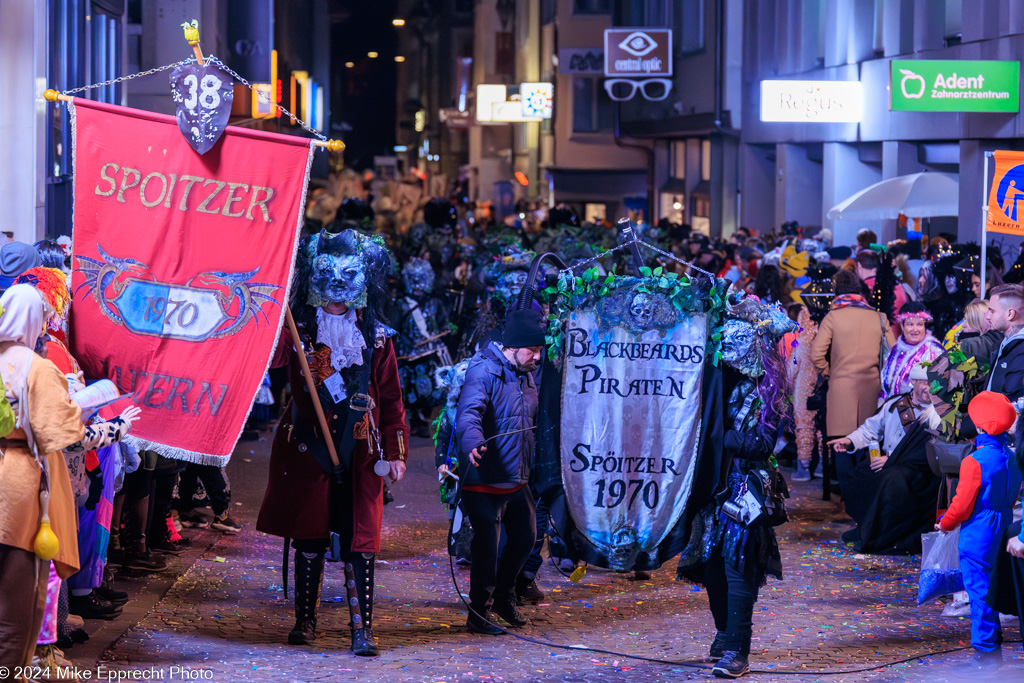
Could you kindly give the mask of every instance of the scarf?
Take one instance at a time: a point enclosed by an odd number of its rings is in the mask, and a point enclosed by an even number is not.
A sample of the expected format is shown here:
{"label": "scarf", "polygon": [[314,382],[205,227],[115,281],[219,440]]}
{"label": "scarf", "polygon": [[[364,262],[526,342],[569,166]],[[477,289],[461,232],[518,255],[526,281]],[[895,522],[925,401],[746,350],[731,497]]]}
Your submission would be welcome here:
{"label": "scarf", "polygon": [[317,342],[328,347],[331,352],[330,365],[337,371],[353,366],[363,365],[362,350],[366,348],[366,344],[357,322],[356,310],[350,308],[346,313],[339,315],[333,315],[326,312],[322,308],[318,308],[316,313],[318,326],[317,337]]}
{"label": "scarf", "polygon": [[863,296],[856,294],[844,294],[835,296],[830,310],[839,310],[848,307],[854,307],[874,310],[867,302]]}
{"label": "scarf", "polygon": [[31,430],[27,397],[27,380],[32,361],[35,355],[33,348],[36,342],[43,333],[49,310],[42,296],[31,284],[19,284],[11,287],[0,296],[0,308],[4,309],[0,317],[0,375],[3,381],[6,398],[14,412],[16,420],[15,426],[24,432],[30,451],[38,457],[37,448]]}

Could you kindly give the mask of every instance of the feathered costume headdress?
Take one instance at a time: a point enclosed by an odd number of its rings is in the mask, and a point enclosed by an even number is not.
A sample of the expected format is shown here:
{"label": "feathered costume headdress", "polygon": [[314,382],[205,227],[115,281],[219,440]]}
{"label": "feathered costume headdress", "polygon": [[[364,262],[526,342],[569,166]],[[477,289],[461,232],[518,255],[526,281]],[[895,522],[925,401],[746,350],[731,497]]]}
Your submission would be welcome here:
{"label": "feathered costume headdress", "polygon": [[67,283],[66,275],[59,269],[38,266],[24,272],[15,279],[14,284],[30,284],[42,294],[53,311],[53,315],[47,320],[47,328],[54,331],[62,331],[68,316],[71,300],[70,292]]}

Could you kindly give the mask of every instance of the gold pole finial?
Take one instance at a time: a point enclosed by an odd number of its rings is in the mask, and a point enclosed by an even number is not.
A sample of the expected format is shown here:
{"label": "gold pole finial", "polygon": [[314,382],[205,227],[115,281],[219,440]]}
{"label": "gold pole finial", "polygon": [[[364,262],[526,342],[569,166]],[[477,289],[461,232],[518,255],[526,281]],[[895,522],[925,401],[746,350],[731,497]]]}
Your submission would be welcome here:
{"label": "gold pole finial", "polygon": [[205,60],[200,45],[200,40],[197,20],[193,19],[191,22],[181,23],[183,29],[185,40],[192,47],[197,60],[200,66],[205,66]]}

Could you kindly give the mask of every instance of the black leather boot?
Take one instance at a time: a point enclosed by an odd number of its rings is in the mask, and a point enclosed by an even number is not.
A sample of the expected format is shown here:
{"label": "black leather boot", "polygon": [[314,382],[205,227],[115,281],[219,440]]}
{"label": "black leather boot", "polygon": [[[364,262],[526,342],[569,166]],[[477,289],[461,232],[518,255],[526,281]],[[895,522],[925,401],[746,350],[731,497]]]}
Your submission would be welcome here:
{"label": "black leather boot", "polygon": [[294,586],[296,622],[288,637],[288,643],[295,645],[312,645],[315,640],[318,611],[320,600],[325,559],[325,552],[306,552],[295,550],[295,569]]}
{"label": "black leather boot", "polygon": [[360,553],[352,552],[346,562],[345,566],[346,576],[346,585],[350,610],[352,637],[351,649],[358,656],[376,656],[380,653],[372,631],[372,617],[375,555],[371,553]]}

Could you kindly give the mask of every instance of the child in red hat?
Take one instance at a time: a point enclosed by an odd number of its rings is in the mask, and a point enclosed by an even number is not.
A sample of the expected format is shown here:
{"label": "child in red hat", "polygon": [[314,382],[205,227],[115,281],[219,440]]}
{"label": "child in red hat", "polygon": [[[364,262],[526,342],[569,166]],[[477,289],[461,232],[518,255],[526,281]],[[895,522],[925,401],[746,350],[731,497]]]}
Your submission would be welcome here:
{"label": "child in red hat", "polygon": [[1005,434],[1018,418],[1014,405],[1002,394],[985,390],[971,400],[967,410],[979,433],[975,440],[976,450],[961,462],[959,483],[953,501],[937,526],[948,532],[960,526],[958,548],[965,589],[970,596],[971,616],[971,644],[983,660],[999,649],[1002,638],[997,613],[986,604],[998,550],[1006,528],[1010,524],[1014,504],[1021,485],[1021,474],[1013,462]]}

